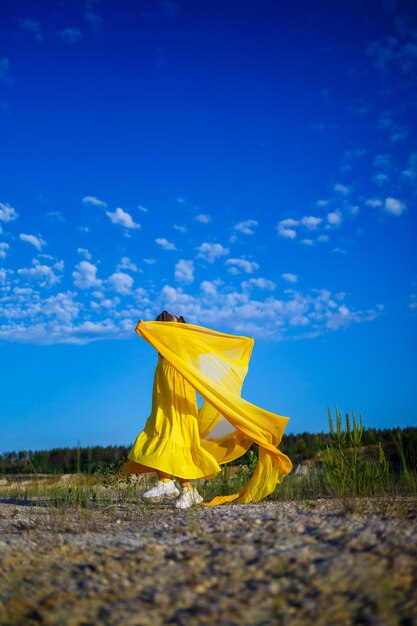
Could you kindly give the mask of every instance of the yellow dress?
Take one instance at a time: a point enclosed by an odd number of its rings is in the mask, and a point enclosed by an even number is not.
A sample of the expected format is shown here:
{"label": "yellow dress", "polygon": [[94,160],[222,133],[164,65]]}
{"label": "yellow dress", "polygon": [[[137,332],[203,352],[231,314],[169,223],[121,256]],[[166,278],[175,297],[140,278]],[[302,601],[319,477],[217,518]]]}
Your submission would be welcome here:
{"label": "yellow dress", "polygon": [[[236,500],[240,503],[260,500],[271,493],[292,468],[291,460],[278,449],[288,418],[267,411],[248,402],[241,398],[241,388],[248,368],[253,342],[251,338],[226,334],[195,325],[172,322],[139,322],[135,331],[153,346],[161,356],[155,373],[152,410],[144,430],[138,437],[129,454],[129,461],[124,467],[124,473],[134,473],[158,469],[174,476],[192,479],[217,475],[221,465],[242,456],[254,442],[259,445],[259,459],[253,475],[240,493],[214,498],[207,506]],[[195,390],[205,399],[201,409],[197,409]]]}

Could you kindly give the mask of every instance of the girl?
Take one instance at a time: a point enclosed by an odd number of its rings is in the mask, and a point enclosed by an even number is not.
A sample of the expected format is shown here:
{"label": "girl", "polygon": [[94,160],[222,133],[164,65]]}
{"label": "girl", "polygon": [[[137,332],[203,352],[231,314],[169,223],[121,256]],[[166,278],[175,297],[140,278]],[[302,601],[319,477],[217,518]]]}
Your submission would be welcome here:
{"label": "girl", "polygon": [[[243,400],[240,393],[254,342],[251,338],[229,335],[186,323],[184,319],[164,311],[152,322],[139,321],[136,331],[158,351],[158,363],[155,372],[151,413],[144,428],[135,441],[123,470],[124,474],[156,471],[158,483],[141,496],[148,500],[177,497],[176,508],[187,508],[203,501],[190,480],[214,476],[221,471],[220,465],[236,459],[247,451],[254,442],[259,445],[259,458],[257,467],[249,483],[240,493],[214,498],[210,505],[220,504],[236,499],[242,503],[260,499],[271,493],[292,467],[290,460],[276,448],[288,419],[263,410]],[[205,400],[201,408],[197,406],[196,389]],[[180,493],[171,477],[177,477],[182,489]]]}

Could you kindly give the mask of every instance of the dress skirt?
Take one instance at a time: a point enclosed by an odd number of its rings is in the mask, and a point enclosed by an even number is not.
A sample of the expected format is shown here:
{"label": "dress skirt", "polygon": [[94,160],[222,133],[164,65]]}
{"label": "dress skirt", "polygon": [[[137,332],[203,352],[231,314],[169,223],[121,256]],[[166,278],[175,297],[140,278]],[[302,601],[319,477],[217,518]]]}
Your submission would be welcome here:
{"label": "dress skirt", "polygon": [[163,357],[159,356],[154,378],[151,413],[142,432],[138,436],[128,456],[128,460],[123,469],[124,473],[138,473],[156,470],[184,479],[194,479],[214,476],[222,470],[215,458],[201,446],[199,430],[197,398],[195,390],[176,369]]}

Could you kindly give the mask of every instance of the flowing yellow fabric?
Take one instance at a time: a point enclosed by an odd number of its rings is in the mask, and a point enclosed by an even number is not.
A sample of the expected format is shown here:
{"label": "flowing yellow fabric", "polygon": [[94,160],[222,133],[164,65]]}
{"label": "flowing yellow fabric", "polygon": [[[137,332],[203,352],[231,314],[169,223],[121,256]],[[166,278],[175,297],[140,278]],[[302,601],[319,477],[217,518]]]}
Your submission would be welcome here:
{"label": "flowing yellow fabric", "polygon": [[[271,493],[293,467],[290,459],[277,449],[289,418],[271,413],[248,402],[241,398],[241,388],[246,374],[254,341],[246,337],[226,334],[195,325],[172,322],[139,322],[135,331],[155,348],[163,358],[159,359],[154,382],[152,410],[144,430],[138,437],[129,455],[129,461],[124,468],[125,473],[144,471],[155,468],[175,476],[191,479],[216,475],[220,470],[220,465],[235,459],[245,453],[253,443],[259,444],[259,458],[254,473],[241,493],[217,497],[204,505],[215,505],[236,500],[240,503],[260,500]],[[206,400],[198,411],[194,389]]]}

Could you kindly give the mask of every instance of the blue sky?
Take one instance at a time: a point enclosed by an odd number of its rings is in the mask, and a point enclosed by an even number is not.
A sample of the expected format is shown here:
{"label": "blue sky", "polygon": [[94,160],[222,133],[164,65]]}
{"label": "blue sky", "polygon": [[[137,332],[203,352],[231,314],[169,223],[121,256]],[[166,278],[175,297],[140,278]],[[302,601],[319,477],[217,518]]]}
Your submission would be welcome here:
{"label": "blue sky", "polygon": [[244,391],[245,398],[291,418],[287,432],[327,430],[327,406],[363,411],[366,425],[380,427],[416,424],[415,362],[417,298],[416,227],[417,144],[416,137],[417,28],[415,2],[227,2],[78,0],[40,3],[4,0],[0,25],[0,378],[0,450],[132,442],[149,413],[155,354],[133,331],[138,318],[153,319],[164,307],[196,324],[255,337],[256,343]]}

